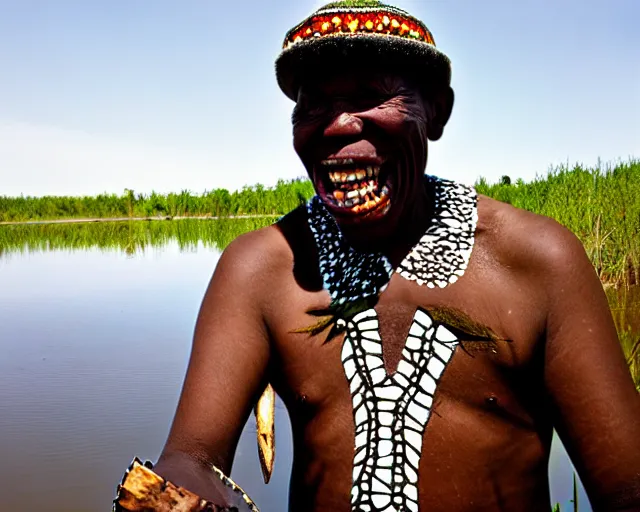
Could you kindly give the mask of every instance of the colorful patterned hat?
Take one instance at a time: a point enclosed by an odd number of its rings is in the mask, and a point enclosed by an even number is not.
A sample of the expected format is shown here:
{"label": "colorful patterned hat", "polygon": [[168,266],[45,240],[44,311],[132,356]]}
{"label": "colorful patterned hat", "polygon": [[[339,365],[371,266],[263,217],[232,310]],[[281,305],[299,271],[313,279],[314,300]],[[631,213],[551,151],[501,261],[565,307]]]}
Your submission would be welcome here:
{"label": "colorful patterned hat", "polygon": [[281,53],[276,61],[276,74],[279,86],[288,97],[296,101],[297,91],[301,77],[317,72],[339,73],[340,66],[352,62],[374,66],[378,69],[392,69],[407,72],[424,84],[439,83],[449,85],[451,74],[450,59],[436,47],[432,34],[422,22],[404,11],[375,0],[345,0],[331,3],[321,8],[287,33]]}

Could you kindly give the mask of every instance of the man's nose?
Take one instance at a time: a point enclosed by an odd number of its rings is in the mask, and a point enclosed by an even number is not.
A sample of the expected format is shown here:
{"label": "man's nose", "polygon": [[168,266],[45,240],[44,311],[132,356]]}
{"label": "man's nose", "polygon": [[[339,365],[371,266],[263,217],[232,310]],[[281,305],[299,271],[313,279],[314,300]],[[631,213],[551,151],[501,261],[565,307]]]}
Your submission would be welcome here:
{"label": "man's nose", "polygon": [[324,135],[328,137],[337,136],[352,136],[361,134],[363,129],[363,121],[357,116],[344,112],[334,118],[330,124],[324,129]]}

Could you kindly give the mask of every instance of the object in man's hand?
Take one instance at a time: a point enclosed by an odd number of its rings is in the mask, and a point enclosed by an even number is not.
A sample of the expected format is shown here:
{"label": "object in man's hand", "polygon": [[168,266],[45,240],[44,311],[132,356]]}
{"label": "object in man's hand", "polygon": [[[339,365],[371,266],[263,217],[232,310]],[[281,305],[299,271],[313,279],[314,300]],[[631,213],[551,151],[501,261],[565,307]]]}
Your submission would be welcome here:
{"label": "object in man's hand", "polygon": [[186,490],[167,481],[152,471],[152,465],[149,461],[143,464],[136,457],[125,474],[123,481],[118,487],[116,498],[113,503],[113,512],[170,512],[258,512],[257,507],[239,487],[225,476],[216,471],[225,484],[242,494],[247,506],[246,510],[241,510],[236,507],[223,507],[215,505]]}
{"label": "object in man's hand", "polygon": [[264,482],[268,484],[272,474],[275,456],[275,391],[269,383],[256,405],[255,410],[258,450]]}

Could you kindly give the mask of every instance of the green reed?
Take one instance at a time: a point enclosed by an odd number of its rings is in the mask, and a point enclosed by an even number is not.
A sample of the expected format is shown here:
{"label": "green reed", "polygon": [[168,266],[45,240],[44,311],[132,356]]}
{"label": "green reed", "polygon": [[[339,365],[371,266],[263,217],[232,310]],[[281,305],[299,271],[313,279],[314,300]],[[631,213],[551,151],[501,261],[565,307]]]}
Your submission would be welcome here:
{"label": "green reed", "polygon": [[628,365],[638,391],[640,391],[640,287],[638,286],[628,289],[623,288],[619,290],[609,289],[607,292],[609,303],[618,334],[619,339]]}
{"label": "green reed", "polygon": [[[572,508],[573,512],[578,512],[579,508],[578,491],[577,480],[575,472],[573,474],[572,498],[569,502],[572,504]],[[560,504],[556,503],[552,508],[552,512],[562,512]]]}
{"label": "green reed", "polygon": [[626,357],[628,365],[638,392],[640,392],[640,333],[627,330],[619,333],[619,339]]}
{"label": "green reed", "polygon": [[131,190],[126,190],[123,195],[109,194],[82,197],[60,196],[30,197],[12,197],[0,196],[0,222],[86,218],[206,216],[227,216],[273,214],[283,214],[293,209],[313,195],[313,187],[308,180],[297,179],[289,181],[280,180],[273,188],[256,185],[233,192],[223,189],[217,189],[199,194],[183,191],[179,193],[159,194],[154,192],[149,195],[137,194]]}
{"label": "green reed", "polygon": [[506,184],[511,180],[503,178],[504,183],[488,184],[482,177],[476,184],[476,190],[480,193],[524,209],[553,218],[575,233],[581,240],[600,278],[605,282],[626,285],[639,281],[640,275],[640,159],[614,165],[599,165],[593,168],[561,166],[527,183],[519,180],[512,184]]}

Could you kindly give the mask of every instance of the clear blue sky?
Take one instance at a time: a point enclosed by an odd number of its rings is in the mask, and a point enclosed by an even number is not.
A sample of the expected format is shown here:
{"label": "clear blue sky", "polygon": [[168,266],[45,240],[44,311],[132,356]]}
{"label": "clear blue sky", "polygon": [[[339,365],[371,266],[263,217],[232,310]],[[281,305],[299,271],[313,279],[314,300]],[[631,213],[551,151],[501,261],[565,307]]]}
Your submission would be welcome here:
{"label": "clear blue sky", "polygon": [[[305,174],[291,146],[290,112],[293,105],[277,88],[273,68],[285,31],[325,2],[314,0],[241,1],[197,0],[0,0],[0,195],[93,194],[105,191],[122,193],[125,186],[141,192],[190,190],[197,192],[218,187],[233,189],[258,182],[268,185]],[[597,162],[640,157],[640,6],[639,0],[399,0],[395,3],[425,21],[439,46],[453,60],[454,113],[441,141],[431,146],[428,172],[472,184],[480,174],[494,181],[504,174],[529,179],[560,162]]]}

